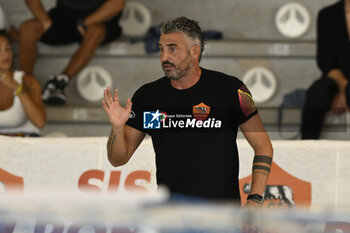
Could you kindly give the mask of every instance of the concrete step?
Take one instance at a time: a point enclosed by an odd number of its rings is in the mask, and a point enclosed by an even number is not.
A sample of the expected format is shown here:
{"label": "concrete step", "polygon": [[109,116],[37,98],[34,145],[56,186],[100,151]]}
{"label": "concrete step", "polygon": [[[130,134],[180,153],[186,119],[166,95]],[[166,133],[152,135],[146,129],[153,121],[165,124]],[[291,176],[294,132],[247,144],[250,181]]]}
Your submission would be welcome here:
{"label": "concrete step", "polygon": [[[46,106],[47,118],[47,123],[109,123],[108,118],[102,107],[90,107],[72,106],[56,107],[50,106]],[[287,126],[294,125],[300,125],[301,117],[301,108],[288,107],[283,109],[283,115],[282,124]],[[265,125],[277,125],[278,119],[278,108],[265,108],[261,107],[263,108],[258,108],[260,117]],[[347,119],[350,120],[350,113],[339,115],[328,114],[326,120],[326,125],[338,125],[347,124]]]}
{"label": "concrete step", "polygon": [[[248,40],[210,40],[206,42],[203,57],[230,57],[234,58],[241,57],[269,57],[274,58],[278,57],[285,58],[314,58],[316,54],[316,46],[315,41],[286,41]],[[100,47],[96,50],[95,55],[96,58],[103,57],[154,57],[159,58],[159,52],[153,53],[147,53],[145,50],[145,46],[144,42],[131,43],[125,36],[123,38]],[[75,43],[75,44],[60,46],[51,46],[40,43],[38,45],[38,50],[39,56],[46,57],[69,57],[78,49],[79,45]],[[19,54],[18,44],[14,44],[15,55]]]}
{"label": "concrete step", "polygon": [[[247,72],[252,68],[257,67],[264,67],[272,72],[277,86],[274,94],[268,101],[258,104],[258,106],[269,107],[274,107],[279,106],[282,101],[284,94],[288,93],[297,88],[307,88],[316,79],[320,77],[320,73],[316,66],[314,59],[308,58],[267,58],[263,57],[259,58],[254,58],[208,57],[204,57],[201,63],[201,66],[208,69],[217,70],[236,77],[242,79]],[[88,67],[97,66],[101,67],[111,75],[113,82],[112,89],[119,88],[121,101],[123,102],[129,97],[141,86],[146,83],[156,80],[164,75],[160,65],[159,57],[97,57],[92,60]],[[56,74],[61,72],[68,62],[70,58],[62,57],[39,57],[35,71],[35,75],[42,85],[47,81],[52,74]],[[77,85],[78,77],[74,78],[66,90],[68,98],[69,105],[78,105],[91,106],[100,105],[100,101],[94,102],[90,102],[82,98],[78,92]]]}
{"label": "concrete step", "polygon": [[[72,137],[91,136],[108,136],[111,128],[107,117],[102,107],[86,107],[74,106],[54,107],[46,106],[47,116],[47,123],[42,131],[42,135],[55,136],[63,136],[63,135]],[[282,129],[278,128],[278,108],[259,108],[259,114],[268,133],[273,140],[292,139],[298,134],[300,126],[301,114],[301,110],[298,108],[285,108],[283,114]],[[346,140],[350,140],[350,113],[337,116],[330,114],[327,115],[325,125],[321,137],[323,139]],[[238,137],[243,139],[243,135],[239,133]]]}
{"label": "concrete step", "polygon": [[[220,71],[242,79],[247,72],[256,67],[263,67],[269,70],[276,78],[277,88],[272,97],[265,102],[257,103],[264,123],[271,128],[271,132],[276,132],[277,112],[276,108],[281,104],[284,95],[298,88],[307,88],[316,79],[320,77],[320,72],[316,65],[315,59],[316,17],[319,10],[325,6],[333,3],[338,0],[301,0],[297,2],[304,6],[310,15],[310,23],[305,33],[295,38],[285,36],[278,29],[275,23],[278,11],[290,0],[271,0],[262,2],[258,0],[190,0],[167,1],[159,0],[132,0],[143,4],[148,8],[152,16],[151,25],[156,25],[170,18],[184,16],[198,20],[203,30],[217,30],[223,33],[225,40],[217,41],[208,41],[201,64],[202,67]],[[113,82],[112,88],[120,89],[120,98],[123,103],[131,95],[143,84],[157,79],[163,75],[159,60],[159,53],[149,54],[145,52],[144,43],[131,44],[125,34],[122,38],[98,49],[95,56],[87,67],[96,66],[101,67],[111,75]],[[109,133],[109,126],[108,121],[101,107],[100,101],[88,101],[81,96],[77,89],[77,82],[78,74],[69,85],[66,91],[68,98],[67,106],[61,108],[47,107],[48,119],[48,124],[42,132],[46,133],[61,129],[70,136],[104,136]],[[78,46],[78,44],[55,47],[39,44],[39,55],[34,74],[43,86],[50,76],[61,72]],[[24,0],[0,0],[0,4],[4,8],[13,24],[18,27],[22,22],[33,17],[26,6]],[[292,130],[297,131],[301,112],[297,110],[286,110],[284,117],[285,125],[290,126]],[[46,10],[55,5],[56,0],[42,0]],[[16,56],[14,67],[18,67],[18,49],[15,44],[15,52]]]}
{"label": "concrete step", "polygon": [[[275,107],[280,105],[284,94],[292,91],[297,88],[306,88],[316,79],[320,77],[320,72],[318,69],[314,58],[315,54],[315,44],[312,42],[289,42],[257,41],[244,41],[224,40],[222,41],[209,41],[206,46],[201,66],[205,68],[216,70],[235,76],[242,79],[249,69],[256,67],[264,67],[271,71],[275,77],[277,84],[277,88],[275,94],[266,102],[260,103],[259,106],[268,107]],[[99,66],[106,70],[111,75],[114,83],[111,87],[120,89],[120,96],[122,101],[132,96],[136,89],[145,83],[155,80],[163,76],[159,60],[159,53],[151,54],[147,54],[144,49],[144,43],[140,43],[132,44],[127,41],[117,41],[110,44],[103,46],[97,50],[95,56],[87,67],[95,66]],[[77,44],[66,46],[53,47],[41,44],[39,46],[39,56],[34,72],[36,77],[43,86],[51,75],[62,72],[63,68],[68,64],[70,57],[77,48]],[[77,80],[75,77],[67,89],[68,103],[72,105],[97,106],[100,102],[90,102],[84,99],[78,94],[77,87]],[[15,58],[15,67],[18,67],[18,60]],[[17,54],[19,48],[15,48]]]}
{"label": "concrete step", "polygon": [[[275,23],[278,10],[286,4],[292,2],[288,0],[269,0],[262,3],[261,0],[219,0],[215,1],[209,0],[180,0],[174,1],[152,0],[132,0],[144,4],[151,14],[151,25],[156,25],[170,18],[181,16],[186,16],[194,19],[200,22],[201,27],[205,30],[218,30],[224,33],[225,38],[244,40],[248,39],[271,40],[291,40],[280,33]],[[326,5],[331,4],[337,0],[300,0],[296,2],[303,5],[306,9],[310,17],[310,24],[304,34],[295,40],[313,40],[315,37],[315,31],[316,17],[319,10]],[[0,3],[7,12],[11,21],[16,27],[22,22],[32,17],[23,0],[0,0]],[[42,0],[45,9],[49,9],[55,5],[55,0]]]}

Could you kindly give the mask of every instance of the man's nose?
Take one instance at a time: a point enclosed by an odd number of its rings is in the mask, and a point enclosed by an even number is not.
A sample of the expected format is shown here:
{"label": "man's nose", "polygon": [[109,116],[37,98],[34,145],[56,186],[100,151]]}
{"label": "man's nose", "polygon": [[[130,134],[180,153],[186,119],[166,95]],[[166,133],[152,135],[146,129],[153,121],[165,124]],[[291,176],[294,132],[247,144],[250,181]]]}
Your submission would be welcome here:
{"label": "man's nose", "polygon": [[167,61],[169,58],[169,56],[167,52],[165,51],[164,50],[161,54],[161,60],[163,61]]}

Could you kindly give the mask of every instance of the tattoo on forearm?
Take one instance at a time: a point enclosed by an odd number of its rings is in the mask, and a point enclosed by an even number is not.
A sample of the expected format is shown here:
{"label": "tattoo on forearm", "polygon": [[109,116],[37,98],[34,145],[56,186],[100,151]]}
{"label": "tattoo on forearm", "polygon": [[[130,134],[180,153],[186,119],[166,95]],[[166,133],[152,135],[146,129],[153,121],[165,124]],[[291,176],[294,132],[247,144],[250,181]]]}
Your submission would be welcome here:
{"label": "tattoo on forearm", "polygon": [[265,171],[253,171],[253,174],[255,174],[259,173],[267,177],[269,174],[269,172]]}
{"label": "tattoo on forearm", "polygon": [[111,141],[108,141],[108,147],[109,153],[108,151],[108,156],[109,158],[112,154],[113,146],[116,138],[116,134],[113,134],[113,137]]}
{"label": "tattoo on forearm", "polygon": [[253,171],[256,170],[264,170],[268,172],[270,172],[270,167],[265,166],[261,165],[254,165],[253,167]]}
{"label": "tattoo on forearm", "polygon": [[255,155],[254,158],[253,163],[264,163],[270,165],[272,164],[272,158],[270,156],[260,155]]}

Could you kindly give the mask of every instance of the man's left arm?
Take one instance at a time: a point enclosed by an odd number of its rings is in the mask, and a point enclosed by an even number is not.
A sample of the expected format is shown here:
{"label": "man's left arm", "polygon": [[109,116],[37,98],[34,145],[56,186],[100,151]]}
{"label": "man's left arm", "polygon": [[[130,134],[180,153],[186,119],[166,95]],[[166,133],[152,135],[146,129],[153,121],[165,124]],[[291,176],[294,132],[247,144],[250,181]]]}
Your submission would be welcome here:
{"label": "man's left arm", "polygon": [[269,137],[264,127],[258,113],[248,120],[240,125],[240,128],[245,137],[253,149],[255,154],[253,162],[251,191],[248,197],[247,204],[249,206],[258,206],[262,204],[262,201],[259,201],[260,197],[263,195],[270,171],[272,162],[273,154],[273,148]]}
{"label": "man's left arm", "polygon": [[125,0],[107,0],[104,4],[100,6],[97,10],[84,19],[84,24],[87,26],[96,23],[100,23],[105,22],[111,19],[121,12],[125,6]]}

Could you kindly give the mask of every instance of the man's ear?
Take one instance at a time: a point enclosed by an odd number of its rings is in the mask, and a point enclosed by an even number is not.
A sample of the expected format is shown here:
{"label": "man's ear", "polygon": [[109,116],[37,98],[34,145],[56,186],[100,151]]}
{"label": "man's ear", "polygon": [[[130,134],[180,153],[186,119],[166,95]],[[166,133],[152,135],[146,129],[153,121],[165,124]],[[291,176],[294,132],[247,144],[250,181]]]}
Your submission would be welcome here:
{"label": "man's ear", "polygon": [[191,57],[194,59],[198,60],[200,55],[200,46],[196,44],[192,46],[190,52],[191,50]]}

